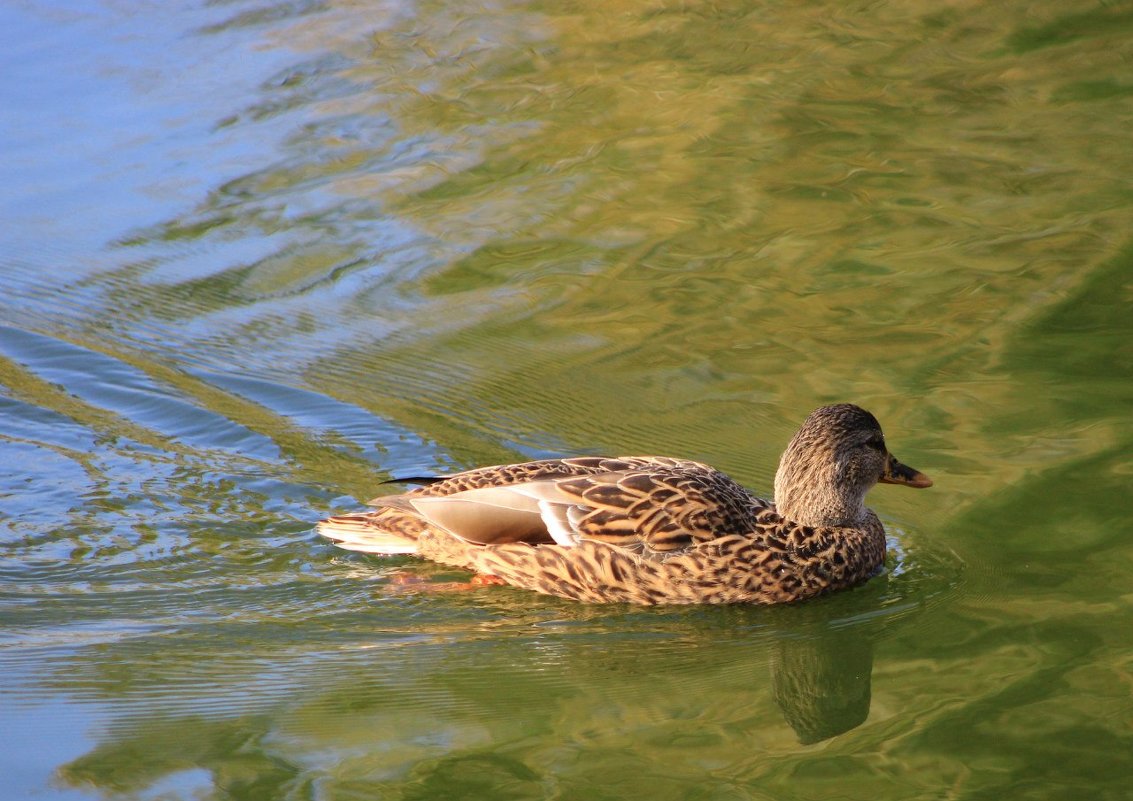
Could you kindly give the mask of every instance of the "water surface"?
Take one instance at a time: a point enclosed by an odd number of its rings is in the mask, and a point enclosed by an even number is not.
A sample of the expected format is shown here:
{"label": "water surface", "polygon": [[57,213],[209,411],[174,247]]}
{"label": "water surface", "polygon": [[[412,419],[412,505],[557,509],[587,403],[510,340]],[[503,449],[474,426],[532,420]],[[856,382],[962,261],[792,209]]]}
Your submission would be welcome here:
{"label": "water surface", "polygon": [[[1065,4],[495,3],[231,2],[31,4],[0,8],[0,216],[0,773],[12,798],[428,798],[701,799],[1126,798],[1133,771],[1133,546],[1129,540],[1133,302],[1133,7],[1119,2],[1068,11]],[[875,411],[896,454],[937,480],[926,493],[881,486],[869,496],[891,533],[887,572],[862,588],[801,605],[767,609],[585,607],[502,587],[460,591],[461,571],[339,552],[315,537],[313,521],[373,496],[384,478],[564,453],[664,453],[706,460],[767,493],[781,449],[810,408],[847,399]]]}

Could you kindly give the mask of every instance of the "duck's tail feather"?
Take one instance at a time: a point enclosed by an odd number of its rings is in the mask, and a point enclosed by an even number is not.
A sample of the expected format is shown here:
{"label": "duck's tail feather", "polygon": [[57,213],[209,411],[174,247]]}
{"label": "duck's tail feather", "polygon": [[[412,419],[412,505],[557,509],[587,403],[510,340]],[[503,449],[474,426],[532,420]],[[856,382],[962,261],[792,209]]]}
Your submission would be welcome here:
{"label": "duck's tail feather", "polygon": [[399,483],[425,485],[434,484],[446,480],[448,476],[406,476],[404,477],[395,477],[379,482],[381,485]]}
{"label": "duck's tail feather", "polygon": [[367,514],[333,516],[317,523],[317,533],[333,541],[336,545],[344,549],[368,553],[388,555],[417,554],[417,546],[414,540],[375,527]]}

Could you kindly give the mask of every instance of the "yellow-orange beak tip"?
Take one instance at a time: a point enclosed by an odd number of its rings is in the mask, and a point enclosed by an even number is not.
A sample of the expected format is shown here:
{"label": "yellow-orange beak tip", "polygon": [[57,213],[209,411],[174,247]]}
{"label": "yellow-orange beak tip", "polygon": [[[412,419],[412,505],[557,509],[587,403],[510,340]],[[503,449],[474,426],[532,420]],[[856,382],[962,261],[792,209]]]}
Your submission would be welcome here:
{"label": "yellow-orange beak tip", "polygon": [[883,474],[879,479],[880,483],[898,484],[915,488],[927,488],[933,486],[933,481],[926,475],[915,469],[901,463],[894,457],[890,456]]}

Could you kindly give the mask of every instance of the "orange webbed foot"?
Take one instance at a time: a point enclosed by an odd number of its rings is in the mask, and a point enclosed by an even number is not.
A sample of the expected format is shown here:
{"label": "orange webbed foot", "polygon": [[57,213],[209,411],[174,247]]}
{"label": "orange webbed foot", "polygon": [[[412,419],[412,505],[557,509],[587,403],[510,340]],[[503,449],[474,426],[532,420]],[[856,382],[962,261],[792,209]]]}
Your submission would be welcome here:
{"label": "orange webbed foot", "polygon": [[494,575],[482,573],[476,573],[470,581],[470,584],[477,586],[507,586],[507,582],[503,579]]}

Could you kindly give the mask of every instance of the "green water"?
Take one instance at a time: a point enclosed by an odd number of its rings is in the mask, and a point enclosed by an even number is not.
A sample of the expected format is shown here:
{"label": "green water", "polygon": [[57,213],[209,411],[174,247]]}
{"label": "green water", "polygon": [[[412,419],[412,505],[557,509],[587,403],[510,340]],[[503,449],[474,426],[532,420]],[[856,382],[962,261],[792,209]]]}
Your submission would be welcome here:
{"label": "green water", "polygon": [[[1126,799],[1133,790],[1133,502],[1133,4],[539,3],[228,2],[7,4],[0,12],[0,764],[5,799]],[[869,497],[890,531],[888,572],[861,588],[794,607],[645,609],[583,606],[503,588],[456,591],[462,572],[336,551],[314,536],[313,521],[375,495],[383,478],[549,455],[659,453],[702,459],[767,493],[781,448],[812,407],[844,399],[875,411],[895,454],[936,479],[927,492],[880,486]]]}

